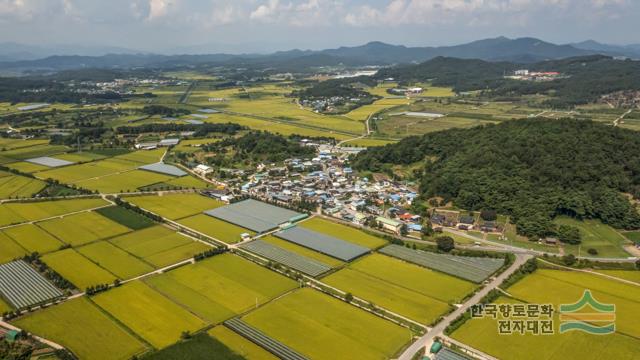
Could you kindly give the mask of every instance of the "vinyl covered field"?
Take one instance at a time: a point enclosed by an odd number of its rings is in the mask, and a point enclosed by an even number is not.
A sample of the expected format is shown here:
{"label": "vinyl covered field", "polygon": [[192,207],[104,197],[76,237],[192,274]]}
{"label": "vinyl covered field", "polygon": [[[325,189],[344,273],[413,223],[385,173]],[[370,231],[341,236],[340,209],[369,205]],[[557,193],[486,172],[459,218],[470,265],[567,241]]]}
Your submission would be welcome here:
{"label": "vinyl covered field", "polygon": [[144,344],[111,319],[86,298],[82,297],[32,313],[15,321],[15,325],[35,334],[52,340],[68,348],[81,359],[112,360],[123,360],[130,359],[133,355],[143,352],[146,348]]}
{"label": "vinyl covered field", "polygon": [[93,199],[82,199],[66,200],[44,201],[21,203],[8,203],[0,204],[0,226],[29,221],[34,221],[65,214],[107,205],[107,202],[99,198]]}
{"label": "vinyl covered field", "polygon": [[237,256],[225,254],[188,266],[146,280],[152,287],[204,319],[215,324],[255,307],[257,303],[262,304],[293,288],[297,285],[294,281]]}
{"label": "vinyl covered field", "polygon": [[135,257],[106,241],[100,241],[75,249],[81,254],[95,263],[96,263],[121,279],[126,280],[155,270],[151,265]]}
{"label": "vinyl covered field", "polygon": [[243,317],[243,320],[276,340],[281,342],[308,357],[314,359],[376,359],[391,358],[409,339],[408,330],[364,311],[359,310],[341,301],[311,289],[306,288],[278,299]]}
{"label": "vinyl covered field", "polygon": [[344,264],[343,262],[339,260],[304,247],[297,245],[291,242],[280,239],[271,235],[268,235],[260,238],[260,240],[270,244],[305,257],[320,261],[321,262],[332,267],[337,267]]}
{"label": "vinyl covered field", "polygon": [[306,221],[301,222],[300,225],[301,226],[314,231],[321,232],[339,239],[372,249],[374,249],[387,244],[385,240],[376,236],[364,232],[346,225],[339,224],[337,223],[319,218],[313,218]]}
{"label": "vinyl covered field", "polygon": [[199,214],[177,221],[181,224],[189,228],[229,244],[238,243],[241,239],[240,234],[247,233],[252,236],[256,234],[252,231],[204,214]]}
{"label": "vinyl covered field", "polygon": [[93,298],[97,304],[125,325],[157,348],[163,348],[177,341],[183,331],[196,331],[206,326],[205,322],[160,294],[140,281],[135,281],[98,295]]}
{"label": "vinyl covered field", "polygon": [[30,252],[36,252],[43,254],[57,250],[65,244],[45,231],[33,224],[26,224],[5,229],[1,231],[9,236],[17,243]]}
{"label": "vinyl covered field", "polygon": [[102,284],[111,284],[117,277],[110,273],[108,271],[92,262],[77,252],[73,249],[66,249],[53,253],[42,256],[42,261],[59,274],[80,289],[84,291],[87,287]]}
{"label": "vinyl covered field", "polygon": [[[540,269],[528,276],[511,287],[507,291],[515,297],[529,303],[553,303],[557,309],[560,304],[571,304],[578,301],[586,289],[590,289],[596,300],[602,303],[616,305],[616,333],[608,335],[593,335],[575,331],[563,334],[558,333],[558,322],[556,317],[555,329],[556,334],[549,336],[519,335],[503,336],[497,335],[497,323],[494,319],[471,320],[451,335],[455,338],[501,359],[543,359],[541,360],[576,358],[591,360],[607,358],[612,359],[637,359],[640,355],[640,327],[636,321],[640,308],[640,288],[591,274],[567,271]],[[497,302],[516,302],[512,299],[502,298]]]}
{"label": "vinyl covered field", "polygon": [[179,219],[200,213],[204,211],[222,206],[225,204],[210,198],[196,194],[170,194],[161,196],[147,196],[125,197],[125,200],[137,206],[169,219],[174,220]]}
{"label": "vinyl covered field", "polygon": [[248,340],[224,326],[217,326],[208,331],[208,334],[222,343],[235,353],[238,354],[248,360],[277,360],[278,358],[265,350],[261,347]]}
{"label": "vinyl covered field", "polygon": [[210,249],[210,247],[162,226],[155,226],[110,239],[109,241],[116,246],[141,259],[157,267],[167,266],[189,258],[196,254],[204,251]]}
{"label": "vinyl covered field", "polygon": [[375,254],[356,261],[348,267],[326,277],[322,280],[330,285],[369,301],[424,324],[430,324],[451,307],[447,304],[456,303],[474,290],[475,286],[470,282],[466,281],[380,254]]}
{"label": "vinyl covered field", "polygon": [[38,223],[37,225],[46,231],[52,234],[66,243],[75,246],[85,244],[97,240],[116,236],[131,231],[130,229],[111,220],[95,212],[83,212]]}

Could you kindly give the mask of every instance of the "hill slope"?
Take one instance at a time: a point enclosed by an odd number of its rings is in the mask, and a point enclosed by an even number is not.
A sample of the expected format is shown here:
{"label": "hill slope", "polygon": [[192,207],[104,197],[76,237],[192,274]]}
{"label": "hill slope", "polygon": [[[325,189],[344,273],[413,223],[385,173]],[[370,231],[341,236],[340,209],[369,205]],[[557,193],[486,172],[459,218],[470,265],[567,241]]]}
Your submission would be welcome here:
{"label": "hill slope", "polygon": [[456,206],[471,210],[492,209],[511,215],[521,234],[529,236],[546,236],[552,229],[552,217],[562,214],[583,218],[597,218],[610,225],[620,228],[640,228],[640,214],[621,193],[631,193],[640,199],[640,138],[636,132],[612,127],[588,121],[572,120],[525,119],[469,129],[454,129],[406,139],[398,143],[368,150],[358,155],[353,163],[356,168],[378,171],[390,168],[394,164],[407,165],[421,161],[425,163],[421,179],[421,193],[427,197],[441,196],[447,201],[452,200]]}

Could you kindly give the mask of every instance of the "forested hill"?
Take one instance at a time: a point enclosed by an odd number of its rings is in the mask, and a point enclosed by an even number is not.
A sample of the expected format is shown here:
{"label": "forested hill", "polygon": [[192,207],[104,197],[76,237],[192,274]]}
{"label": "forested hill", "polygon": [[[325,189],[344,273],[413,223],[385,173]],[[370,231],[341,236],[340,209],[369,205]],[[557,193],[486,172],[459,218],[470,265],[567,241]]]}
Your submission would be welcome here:
{"label": "forested hill", "polygon": [[545,236],[552,228],[551,221],[557,214],[566,214],[580,218],[598,218],[614,227],[631,229],[640,227],[640,215],[622,193],[630,193],[640,199],[640,137],[637,132],[583,120],[524,119],[468,129],[454,129],[405,139],[398,143],[371,149],[359,154],[354,161],[355,168],[382,172],[395,164],[407,165],[423,161],[425,165],[420,177],[422,193],[427,197],[441,196],[461,208],[472,210],[493,209],[501,213],[511,215],[521,233],[528,236]]}

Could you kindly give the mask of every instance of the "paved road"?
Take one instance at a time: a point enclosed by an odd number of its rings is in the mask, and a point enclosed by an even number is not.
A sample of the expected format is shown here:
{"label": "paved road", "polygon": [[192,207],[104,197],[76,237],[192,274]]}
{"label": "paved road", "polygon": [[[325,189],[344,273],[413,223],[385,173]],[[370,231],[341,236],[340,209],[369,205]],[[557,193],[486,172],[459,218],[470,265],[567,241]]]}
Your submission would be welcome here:
{"label": "paved road", "polygon": [[417,351],[426,346],[430,347],[435,337],[442,336],[445,329],[453,321],[469,309],[472,305],[476,304],[493,289],[495,289],[502,284],[504,280],[512,274],[529,259],[533,256],[526,254],[516,254],[516,258],[514,262],[508,269],[497,276],[487,285],[475,294],[463,304],[454,311],[446,316],[428,332],[417,340],[404,351],[402,355],[397,359],[402,360],[410,360]]}

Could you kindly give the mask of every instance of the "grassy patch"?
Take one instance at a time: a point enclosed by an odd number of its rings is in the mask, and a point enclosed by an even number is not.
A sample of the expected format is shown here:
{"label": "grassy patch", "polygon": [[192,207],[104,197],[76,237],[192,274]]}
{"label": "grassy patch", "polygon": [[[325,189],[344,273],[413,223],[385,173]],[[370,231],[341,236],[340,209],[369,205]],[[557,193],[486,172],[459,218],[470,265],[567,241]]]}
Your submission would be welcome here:
{"label": "grassy patch", "polygon": [[[600,222],[599,220],[587,220],[581,221],[566,217],[559,217],[555,219],[555,223],[573,226],[578,228],[582,235],[581,256],[592,256],[587,254],[587,250],[592,248],[598,251],[597,257],[626,257],[630,255],[623,250],[623,245],[627,240],[613,228]],[[565,245],[565,252],[578,255],[578,245]]]}
{"label": "grassy patch", "polygon": [[137,213],[119,206],[113,206],[96,210],[96,212],[103,216],[134,230],[138,230],[146,228],[154,225],[154,222],[148,218]]}

